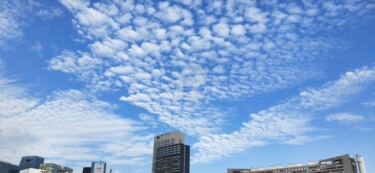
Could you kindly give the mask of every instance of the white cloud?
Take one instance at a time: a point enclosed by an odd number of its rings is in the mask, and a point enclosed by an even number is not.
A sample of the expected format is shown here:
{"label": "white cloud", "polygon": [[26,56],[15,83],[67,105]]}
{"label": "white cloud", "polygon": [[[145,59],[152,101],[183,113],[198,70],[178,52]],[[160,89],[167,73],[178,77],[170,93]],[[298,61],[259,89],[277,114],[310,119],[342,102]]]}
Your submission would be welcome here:
{"label": "white cloud", "polygon": [[78,19],[82,24],[86,25],[90,25],[97,26],[102,24],[106,22],[108,18],[107,17],[106,15],[98,11],[91,8],[89,8],[83,13],[81,13],[77,15]]}
{"label": "white cloud", "polygon": [[125,40],[126,41],[136,40],[140,40],[142,37],[142,36],[139,32],[132,29],[128,27],[126,28],[124,28],[118,31],[118,33],[119,37]]}
{"label": "white cloud", "polygon": [[23,34],[21,27],[22,24],[20,20],[19,20],[23,14],[23,11],[21,10],[21,6],[20,2],[16,1],[1,1],[0,4],[0,47],[4,47],[4,46],[7,42],[12,40],[19,39]]}
{"label": "white cloud", "polygon": [[231,33],[237,36],[240,36],[246,34],[246,32],[245,28],[241,25],[236,25],[232,28]]}
{"label": "white cloud", "polygon": [[345,102],[347,97],[357,93],[367,84],[373,82],[375,79],[375,72],[374,67],[363,67],[365,68],[354,70],[355,71],[350,71],[346,73],[338,80],[334,82],[329,84],[320,89],[312,89],[304,91],[300,93],[301,101],[301,106],[306,107],[304,108],[324,109],[327,107],[335,106],[343,102]]}
{"label": "white cloud", "polygon": [[227,24],[225,23],[219,23],[213,26],[213,31],[217,36],[222,37],[228,37],[229,33],[229,28]]}
{"label": "white cloud", "polygon": [[[86,81],[91,80],[97,80],[98,77],[97,74],[91,72],[92,68],[98,68],[96,65],[101,64],[101,60],[90,56],[86,54],[77,54],[77,53],[65,50],[62,54],[56,57],[52,60],[49,63],[49,68],[55,70],[59,70],[63,71],[67,73],[71,73],[80,76],[80,80]],[[79,66],[84,67],[86,68],[78,68]]]}
{"label": "white cloud", "polygon": [[141,120],[147,123],[152,125],[153,128],[156,128],[158,126],[158,122],[157,119],[153,118],[155,117],[147,114],[140,114],[139,117]]}
{"label": "white cloud", "polygon": [[41,54],[43,51],[43,47],[41,43],[39,42],[35,42],[30,46],[30,50],[38,54]]}
{"label": "white cloud", "polygon": [[141,27],[147,24],[148,21],[147,18],[141,17],[135,17],[133,21],[134,25]]}
{"label": "white cloud", "polygon": [[267,14],[264,12],[263,12],[258,8],[251,6],[253,7],[248,7],[246,10],[245,15],[244,15],[249,21],[259,23],[263,23],[267,22]]}
{"label": "white cloud", "polygon": [[128,45],[124,42],[120,40],[116,39],[108,39],[101,42],[97,41],[90,45],[90,48],[92,52],[96,55],[105,57],[109,57],[113,56],[118,52],[126,48],[127,46]]}
{"label": "white cloud", "polygon": [[331,137],[329,136],[324,136],[326,135],[318,136],[306,136],[300,135],[302,136],[296,136],[290,139],[288,139],[284,142],[285,144],[298,145],[307,143],[316,141],[323,140]]}
{"label": "white cloud", "polygon": [[10,87],[14,85],[15,81],[13,80],[4,78],[2,73],[5,69],[3,62],[2,62],[0,58],[0,109],[2,110],[0,113],[0,119],[2,119],[9,118],[28,111],[29,110],[35,107],[39,102],[39,100],[37,99],[25,96],[24,92],[28,92],[25,89],[17,87]]}
{"label": "white cloud", "polygon": [[160,2],[159,8],[162,10],[156,14],[158,15],[155,15],[162,20],[170,23],[174,23],[178,21],[182,18],[182,9],[177,6],[170,6],[168,2]]}
{"label": "white cloud", "polygon": [[[58,159],[63,161],[72,163],[77,162],[89,162],[100,159],[115,160],[123,159],[122,163],[110,163],[113,164],[121,164],[136,165],[143,164],[143,160],[138,158],[146,157],[152,153],[152,146],[150,145],[154,134],[142,134],[146,128],[139,122],[133,120],[127,119],[113,113],[115,106],[97,99],[80,91],[76,90],[59,91],[44,99],[28,96],[26,91],[22,88],[13,83],[3,82],[8,80],[1,77],[0,89],[0,106],[2,110],[0,118],[0,151],[2,154],[2,158],[10,161],[14,163],[18,162],[20,157],[24,155],[40,155],[50,159]],[[69,165],[80,167],[85,165]]]}
{"label": "white cloud", "polygon": [[[201,1],[195,1],[188,5],[180,5],[184,2],[157,2],[143,3],[136,1],[114,1],[98,2],[93,5],[85,1],[72,1],[64,0],[63,4],[72,11],[76,28],[92,49],[87,52],[62,52],[62,55],[54,57],[49,64],[51,69],[74,74],[81,80],[86,81],[88,86],[100,90],[116,89],[122,92],[121,100],[145,109],[152,115],[158,116],[159,121],[198,137],[207,136],[207,140],[222,141],[224,137],[236,136],[245,139],[245,144],[256,146],[263,145],[270,140],[276,140],[285,143],[300,143],[306,139],[312,129],[308,129],[309,116],[300,116],[301,112],[296,109],[308,110],[312,112],[342,104],[348,94],[354,94],[361,90],[361,85],[368,84],[361,77],[369,79],[372,69],[360,69],[361,74],[354,72],[358,79],[351,79],[348,86],[344,85],[345,81],[338,81],[316,89],[308,89],[286,103],[274,106],[264,112],[254,113],[253,120],[245,123],[242,129],[228,136],[217,134],[223,130],[219,127],[226,119],[226,113],[212,103],[213,101],[236,100],[296,85],[322,74],[315,64],[328,52],[339,45],[329,38],[316,37],[317,33],[331,31],[329,28],[361,16],[355,11],[336,10],[342,17],[338,18],[328,14],[326,9],[315,10],[322,2],[304,7],[287,2],[281,6],[266,2],[264,8],[258,8],[255,3],[248,1],[233,3],[229,1],[210,6],[201,6]],[[234,152],[232,146],[226,146],[226,150],[217,155],[199,142],[197,146],[203,159],[221,158]],[[105,44],[103,40],[117,38],[126,44],[126,48],[115,48],[117,45]],[[104,7],[114,5],[120,9],[120,13],[107,13]],[[114,49],[116,57],[110,59],[99,54],[111,53]],[[260,138],[250,135],[255,131],[265,135],[267,139]],[[262,124],[268,121],[275,126],[285,128],[281,130]],[[286,129],[284,124],[295,124],[297,128]],[[309,15],[303,15],[298,8],[311,11]],[[90,21],[89,16],[99,15],[99,17]],[[231,139],[224,141],[230,144],[237,140]],[[316,17],[317,10],[325,15]],[[346,89],[351,87],[355,89],[352,92]],[[239,150],[244,149],[242,145],[238,144]],[[122,67],[131,66],[131,70]],[[297,109],[291,105],[298,104]],[[337,5],[339,9],[344,7]],[[344,78],[350,78],[350,74]],[[245,136],[241,136],[242,130]]]}
{"label": "white cloud", "polygon": [[[299,95],[288,100],[283,103],[273,106],[269,108],[250,115],[250,120],[243,123],[240,129],[229,134],[213,135],[201,137],[199,142],[193,145],[198,151],[191,161],[196,162],[210,162],[217,159],[228,156],[232,154],[250,147],[257,146],[252,144],[253,141],[257,141],[257,144],[264,144],[271,140],[275,140],[287,144],[301,144],[323,139],[330,137],[325,135],[310,135],[314,128],[309,126],[309,122],[313,117],[314,113],[320,110],[326,110],[350,100],[350,96],[357,94],[367,86],[375,81],[375,67],[363,67],[363,68],[348,72],[343,75],[337,80],[329,83],[318,89],[311,89],[306,91],[302,91]],[[363,121],[364,117],[356,115],[343,113],[330,115],[326,117],[326,121],[332,121],[336,120],[345,123]],[[221,138],[232,141],[242,141],[237,143],[223,143]],[[314,97],[307,97],[307,93],[311,93],[312,90]],[[215,141],[207,144],[207,139]]]}
{"label": "white cloud", "polygon": [[363,116],[351,114],[349,113],[336,113],[338,114],[333,114],[326,116],[325,120],[328,121],[337,121],[341,123],[347,124],[348,123],[352,123],[364,121],[366,119]]}
{"label": "white cloud", "polygon": [[41,9],[35,13],[37,14],[35,15],[42,17],[43,19],[50,20],[55,18],[58,17],[62,16],[63,13],[61,9],[56,7],[52,7],[48,8],[47,7],[43,9]]}
{"label": "white cloud", "polygon": [[71,10],[76,10],[85,8],[89,5],[89,1],[83,0],[60,0],[61,3]]}

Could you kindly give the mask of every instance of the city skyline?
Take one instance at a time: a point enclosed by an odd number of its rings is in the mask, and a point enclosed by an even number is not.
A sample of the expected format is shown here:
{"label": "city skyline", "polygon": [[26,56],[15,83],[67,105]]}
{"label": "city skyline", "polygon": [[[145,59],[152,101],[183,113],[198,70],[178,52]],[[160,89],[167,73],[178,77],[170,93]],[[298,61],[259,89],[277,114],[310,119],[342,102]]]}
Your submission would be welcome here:
{"label": "city skyline", "polygon": [[103,160],[118,173],[147,173],[152,171],[154,136],[168,132],[179,131],[185,134],[185,143],[190,145],[190,173],[224,172],[229,168],[251,167],[312,161],[347,154],[362,154],[367,161],[367,172],[375,172],[375,143],[375,2],[368,0],[319,1],[307,0],[297,1],[215,0],[211,1],[191,0],[147,0],[143,1],[119,0],[55,0],[49,1],[27,0],[1,0],[0,8],[0,159],[17,165],[22,156],[39,155],[52,162],[67,165],[75,171],[79,171],[94,160]]}

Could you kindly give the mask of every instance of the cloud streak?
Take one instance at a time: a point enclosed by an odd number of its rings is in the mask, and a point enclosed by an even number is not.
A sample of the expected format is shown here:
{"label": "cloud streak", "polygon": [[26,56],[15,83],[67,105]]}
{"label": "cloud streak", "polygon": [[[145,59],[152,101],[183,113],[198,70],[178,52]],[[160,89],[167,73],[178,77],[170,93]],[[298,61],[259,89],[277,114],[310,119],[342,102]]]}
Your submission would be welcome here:
{"label": "cloud streak", "polygon": [[[0,121],[0,152],[3,158],[14,163],[18,162],[20,157],[26,155],[40,155],[52,160],[61,160],[65,162],[84,162],[88,163],[94,160],[98,160],[102,159],[118,165],[139,165],[144,163],[152,152],[152,143],[153,134],[147,134],[143,131],[147,129],[142,123],[122,117],[112,112],[117,107],[110,104],[99,100],[94,97],[77,90],[57,91],[44,99],[28,96],[26,90],[7,79],[0,77],[0,109],[1,107]],[[70,165],[73,166],[81,167],[85,165]]]}
{"label": "cloud streak", "polygon": [[[210,135],[201,137],[199,142],[193,145],[198,151],[193,158],[193,162],[210,162],[233,154],[251,147],[263,145],[271,141],[276,141],[287,144],[300,144],[330,137],[325,135],[310,135],[315,129],[309,125],[309,121],[314,118],[315,114],[320,111],[329,109],[340,105],[350,100],[350,97],[358,93],[375,81],[375,67],[365,67],[347,72],[337,80],[326,84],[319,88],[302,91],[299,95],[291,98],[283,103],[273,106],[269,108],[250,115],[250,121],[242,123],[242,127],[237,131],[227,134]],[[342,122],[351,122],[362,121],[364,117],[348,114],[336,114],[326,117],[327,122],[335,120]]]}
{"label": "cloud streak", "polygon": [[338,114],[333,114],[326,116],[325,120],[328,121],[337,121],[341,123],[347,124],[364,121],[366,119],[363,116],[357,115],[346,113],[336,113]]}

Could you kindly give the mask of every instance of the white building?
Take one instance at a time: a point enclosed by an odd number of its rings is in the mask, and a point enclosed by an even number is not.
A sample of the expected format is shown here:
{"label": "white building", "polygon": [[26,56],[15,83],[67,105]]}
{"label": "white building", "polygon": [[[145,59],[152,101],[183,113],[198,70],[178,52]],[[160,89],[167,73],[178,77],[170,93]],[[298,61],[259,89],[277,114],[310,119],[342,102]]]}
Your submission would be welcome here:
{"label": "white building", "polygon": [[29,168],[27,169],[22,170],[18,173],[42,173],[41,170],[42,169]]}

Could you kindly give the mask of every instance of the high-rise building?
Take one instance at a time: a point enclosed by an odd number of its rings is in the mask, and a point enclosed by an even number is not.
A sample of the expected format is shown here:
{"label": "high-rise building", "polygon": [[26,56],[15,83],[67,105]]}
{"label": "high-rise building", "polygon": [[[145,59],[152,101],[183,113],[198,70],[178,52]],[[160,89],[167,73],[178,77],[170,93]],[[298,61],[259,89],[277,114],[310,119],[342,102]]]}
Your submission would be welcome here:
{"label": "high-rise building", "polygon": [[40,165],[44,163],[44,158],[37,156],[23,156],[20,162],[19,166],[19,170],[22,170],[30,168],[39,169]]}
{"label": "high-rise building", "polygon": [[163,134],[155,136],[154,141],[153,158],[152,173],[190,173],[190,146],[184,144],[185,141],[184,134],[179,132],[173,132],[169,133]]}
{"label": "high-rise building", "polygon": [[96,162],[92,162],[91,171],[91,173],[105,173],[106,171],[106,163],[102,161],[94,161]]}
{"label": "high-rise building", "polygon": [[12,164],[7,162],[0,161],[0,173],[17,173],[18,171],[18,166]]}
{"label": "high-rise building", "polygon": [[314,162],[309,162],[307,166],[300,163],[294,164],[290,164],[286,167],[280,166],[282,165],[271,166],[266,170],[262,167],[255,169],[228,169],[226,173],[366,173],[363,157],[358,155],[354,158],[350,158],[349,154],[339,156]]}

